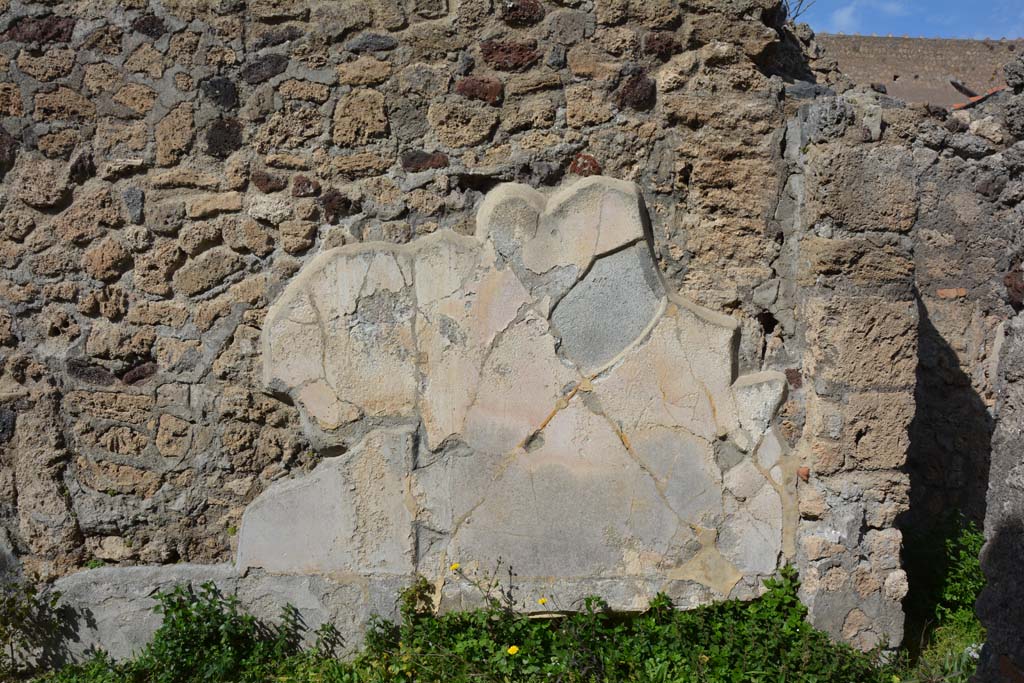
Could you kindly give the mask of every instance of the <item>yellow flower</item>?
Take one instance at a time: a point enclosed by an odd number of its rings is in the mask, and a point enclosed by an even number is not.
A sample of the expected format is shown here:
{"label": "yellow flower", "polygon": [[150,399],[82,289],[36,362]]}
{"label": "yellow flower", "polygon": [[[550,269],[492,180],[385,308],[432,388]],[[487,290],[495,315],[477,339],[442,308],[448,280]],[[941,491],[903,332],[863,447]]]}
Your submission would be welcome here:
{"label": "yellow flower", "polygon": [[450,571],[455,572],[459,570],[461,566],[460,563],[456,562],[450,565]]}
{"label": "yellow flower", "polygon": [[698,658],[701,663],[701,664],[705,664],[709,662],[709,658],[706,654],[701,653]]}
{"label": "yellow flower", "polygon": [[901,683],[901,680],[899,676],[895,675],[893,675],[891,681],[892,679],[892,683]]}
{"label": "yellow flower", "polygon": [[508,655],[516,655],[519,651],[519,647],[515,645],[511,645],[507,650]]}
{"label": "yellow flower", "polygon": [[537,600],[538,604],[543,605],[541,606],[545,605],[548,601],[547,597],[542,597]]}

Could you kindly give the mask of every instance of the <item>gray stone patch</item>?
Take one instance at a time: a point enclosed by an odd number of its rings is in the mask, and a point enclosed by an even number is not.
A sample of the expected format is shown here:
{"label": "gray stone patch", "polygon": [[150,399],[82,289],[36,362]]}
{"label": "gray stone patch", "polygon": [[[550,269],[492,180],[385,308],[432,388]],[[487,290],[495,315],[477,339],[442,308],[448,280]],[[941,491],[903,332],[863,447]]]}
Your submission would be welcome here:
{"label": "gray stone patch", "polygon": [[413,316],[413,305],[409,298],[400,294],[384,290],[362,298],[359,302],[356,312],[359,325],[376,327],[405,321]]}
{"label": "gray stone patch", "polygon": [[550,40],[561,45],[571,46],[581,41],[584,37],[593,33],[595,29],[595,23],[593,15],[570,9],[558,9],[546,16],[545,23]]}
{"label": "gray stone patch", "polygon": [[561,338],[561,352],[585,368],[595,369],[610,361],[636,339],[650,325],[663,299],[664,289],[656,272],[646,243],[640,242],[609,255],[598,258],[590,270],[580,281],[559,303],[552,314],[551,321]]}
{"label": "gray stone patch", "polygon": [[150,639],[162,621],[161,615],[154,613],[156,592],[170,590],[177,585],[198,585],[210,581],[226,592],[232,592],[238,579],[233,566],[225,565],[183,565],[101,568],[79,572],[58,580],[52,589],[61,593],[61,604],[72,614],[71,619],[76,622],[78,639],[67,643],[66,657],[70,661],[82,661],[88,657],[90,647],[101,647],[116,659],[125,659],[140,651]]}
{"label": "gray stone patch", "polygon": [[10,440],[14,433],[16,418],[16,414],[14,411],[4,408],[0,409],[0,444],[6,443]]}
{"label": "gray stone patch", "polygon": [[1024,406],[1024,315],[1018,314],[1006,327],[998,368],[999,394],[998,410],[999,421],[994,435],[985,524],[986,541],[981,554],[981,565],[987,580],[976,607],[979,618],[987,630],[987,641],[978,667],[981,681],[1003,681],[1010,663],[1019,669],[1024,669],[1024,631],[1020,628],[1024,617],[1024,584],[1020,579],[1020,563],[1024,553],[1024,461],[1021,456],[1024,440],[1021,425]]}
{"label": "gray stone patch", "polygon": [[391,50],[397,47],[398,43],[393,37],[381,34],[371,33],[365,33],[351,40],[345,45],[345,49],[354,52],[369,52],[386,51]]}
{"label": "gray stone patch", "polygon": [[[412,433],[408,430],[380,430],[346,455],[326,459],[309,475],[276,483],[246,510],[239,535],[238,566],[243,569],[255,567],[277,572],[317,574],[366,570],[402,574],[412,574],[411,515],[403,503],[403,480],[412,463]],[[376,492],[367,498],[352,492]]]}
{"label": "gray stone patch", "polygon": [[62,594],[60,602],[76,629],[77,639],[63,642],[63,659],[68,662],[80,662],[90,658],[92,649],[103,648],[117,661],[129,658],[143,649],[162,622],[162,616],[154,612],[156,593],[170,590],[179,585],[195,588],[210,581],[225,595],[238,595],[247,611],[265,624],[279,623],[284,606],[291,605],[299,611],[305,628],[302,632],[304,644],[312,646],[318,626],[330,622],[340,633],[343,644],[342,654],[353,652],[361,645],[367,624],[373,614],[392,619],[395,615],[393,597],[409,582],[407,577],[383,576],[346,581],[320,576],[282,576],[253,571],[242,573],[230,565],[204,565],[183,564],[166,566],[108,567],[84,571],[59,579],[52,588]]}
{"label": "gray stone patch", "polygon": [[525,268],[517,256],[512,262],[513,271],[536,298],[541,299],[547,297],[553,302],[559,302],[578,280],[578,269],[573,265],[558,267],[553,268],[542,275],[538,275]]}
{"label": "gray stone patch", "polygon": [[452,318],[442,315],[439,322],[440,331],[448,341],[457,345],[461,345],[465,343],[466,338],[463,332]]}
{"label": "gray stone patch", "polygon": [[122,193],[127,217],[130,222],[137,225],[142,224],[144,217],[144,192],[140,188],[134,187],[128,187]]}
{"label": "gray stone patch", "polygon": [[853,107],[842,98],[823,98],[801,110],[801,114],[806,116],[806,127],[808,136],[811,141],[818,143],[836,139],[843,135],[854,116]]}
{"label": "gray stone patch", "polygon": [[20,568],[16,554],[8,532],[4,529],[0,529],[0,577],[8,577],[17,573]]}
{"label": "gray stone patch", "polygon": [[715,460],[722,471],[727,472],[734,467],[743,461],[744,455],[732,441],[715,441]]}

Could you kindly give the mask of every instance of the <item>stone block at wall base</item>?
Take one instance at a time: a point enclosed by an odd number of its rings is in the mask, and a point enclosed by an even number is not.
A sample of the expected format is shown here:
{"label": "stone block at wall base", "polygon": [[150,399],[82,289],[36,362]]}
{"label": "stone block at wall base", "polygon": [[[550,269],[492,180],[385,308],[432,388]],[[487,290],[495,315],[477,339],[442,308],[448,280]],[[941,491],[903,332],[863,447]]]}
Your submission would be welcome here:
{"label": "stone block at wall base", "polygon": [[395,596],[412,581],[410,577],[398,576],[328,578],[319,576],[275,575],[257,571],[240,572],[231,564],[209,565],[181,564],[162,566],[108,567],[83,571],[60,579],[53,587],[62,594],[60,604],[69,622],[64,629],[76,635],[55,645],[59,659],[65,662],[82,662],[96,649],[106,650],[115,660],[127,659],[140,652],[150,640],[162,621],[162,616],[153,611],[156,593],[171,590],[178,585],[198,586],[211,581],[224,595],[237,595],[246,611],[264,622],[279,623],[283,608],[289,604],[297,609],[304,625],[304,644],[311,645],[318,627],[329,621],[339,630],[343,644],[342,654],[351,653],[361,646],[366,625],[372,615],[395,617]]}

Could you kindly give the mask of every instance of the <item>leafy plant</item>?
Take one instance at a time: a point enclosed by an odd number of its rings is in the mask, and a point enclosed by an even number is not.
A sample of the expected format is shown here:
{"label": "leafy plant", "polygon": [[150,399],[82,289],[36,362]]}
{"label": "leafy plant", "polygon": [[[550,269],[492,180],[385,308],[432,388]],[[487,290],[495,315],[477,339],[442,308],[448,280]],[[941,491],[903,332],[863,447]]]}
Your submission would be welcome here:
{"label": "leafy plant", "polygon": [[962,612],[973,614],[975,603],[985,584],[985,579],[981,569],[979,556],[984,542],[984,535],[973,522],[960,518],[958,522],[956,531],[945,540],[945,554],[948,564],[941,591],[941,595],[935,610],[935,617],[940,624],[949,622]]}
{"label": "leafy plant", "polygon": [[439,613],[435,607],[435,586],[421,577],[398,597],[399,623],[374,618],[367,630],[362,651],[347,661],[339,659],[341,643],[338,631],[329,625],[318,628],[314,647],[299,649],[304,626],[297,611],[288,607],[275,627],[266,626],[241,611],[238,601],[205,584],[198,591],[182,587],[158,597],[164,621],[151,642],[135,660],[117,664],[101,653],[88,663],[51,674],[47,683],[160,683],[169,682],[388,683],[430,681],[453,683],[822,683],[961,682],[972,668],[971,651],[960,646],[972,626],[960,616],[938,627],[931,655],[912,669],[902,657],[900,668],[887,662],[880,652],[864,654],[835,641],[806,622],[807,610],[799,600],[797,571],[787,567],[765,582],[766,592],[753,602],[728,601],[687,611],[677,610],[668,595],[657,595],[642,613],[614,612],[596,595],[562,608],[550,596],[530,596],[529,601],[551,606],[545,615],[524,615],[515,573],[509,567],[477,576],[455,565],[451,571],[480,591],[480,609]]}
{"label": "leafy plant", "polygon": [[56,672],[52,672],[41,679],[50,683],[125,683],[129,680],[126,676],[126,667],[120,666],[104,652],[96,652],[91,658],[81,665],[68,666]]}
{"label": "leafy plant", "polygon": [[297,610],[290,606],[285,607],[278,626],[269,627],[242,611],[237,596],[225,596],[213,583],[205,583],[196,590],[190,586],[179,586],[168,592],[158,593],[155,611],[163,615],[163,622],[148,645],[134,660],[117,664],[105,653],[99,652],[83,665],[67,667],[43,679],[55,683],[202,683],[266,681],[279,664],[299,655],[301,636],[304,626]]}
{"label": "leafy plant", "polygon": [[921,652],[914,667],[905,673],[904,680],[908,683],[968,683],[977,668],[981,645],[985,638],[984,630],[972,612],[961,611],[937,627],[931,632],[928,644]]}
{"label": "leafy plant", "polygon": [[958,513],[924,534],[908,534],[906,562],[911,588],[906,603],[908,615],[908,643],[911,647],[907,659],[913,663],[905,668],[902,677],[907,683],[968,683],[976,668],[981,645],[985,639],[985,631],[974,613],[974,605],[985,583],[978,558],[985,538],[976,525]]}
{"label": "leafy plant", "polygon": [[487,606],[473,611],[435,614],[432,608],[432,587],[422,579],[404,593],[400,602],[401,624],[376,623],[367,638],[367,648],[353,664],[353,671],[377,672],[364,680],[427,681],[560,681],[565,683],[647,681],[737,682],[742,681],[890,681],[892,673],[876,653],[867,655],[835,642],[806,623],[806,610],[797,597],[798,583],[795,570],[786,568],[777,579],[766,581],[767,593],[753,602],[731,601],[689,611],[676,611],[667,595],[658,595],[642,614],[614,613],[599,597],[588,597],[570,613],[535,619],[508,608],[514,601],[514,585],[500,590],[496,599],[489,580],[481,581]]}

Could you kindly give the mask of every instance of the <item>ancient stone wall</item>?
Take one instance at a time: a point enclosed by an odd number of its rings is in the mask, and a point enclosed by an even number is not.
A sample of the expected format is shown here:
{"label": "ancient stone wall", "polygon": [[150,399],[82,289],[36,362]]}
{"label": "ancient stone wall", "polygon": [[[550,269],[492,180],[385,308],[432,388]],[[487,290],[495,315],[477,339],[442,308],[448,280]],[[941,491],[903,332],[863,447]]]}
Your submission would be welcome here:
{"label": "ancient stone wall", "polygon": [[[1022,60],[1016,59],[1006,69],[1006,78],[1019,94],[1002,93],[974,107],[951,114],[930,107],[906,108],[884,96],[846,91],[841,99],[856,109],[871,101],[860,136],[892,145],[884,163],[900,162],[900,169],[881,172],[891,187],[876,199],[859,188],[837,193],[846,201],[880,207],[884,216],[904,216],[913,227],[899,238],[874,239],[870,251],[846,250],[829,267],[855,273],[864,267],[889,279],[913,269],[911,298],[917,310],[918,351],[913,386],[913,408],[905,470],[909,478],[909,507],[898,515],[897,524],[914,544],[928,543],[952,515],[962,514],[985,526],[990,546],[998,545],[996,529],[1015,518],[1005,502],[1015,500],[1005,483],[1007,468],[1020,461],[1019,451],[1005,452],[997,465],[999,444],[1017,429],[1012,407],[1012,388],[1000,374],[999,359],[1013,353],[1005,348],[1004,328],[1021,305],[1020,158],[1024,131],[1019,91],[1024,82]],[[1010,624],[1017,595],[1012,586],[1017,570],[991,559],[986,570],[991,583],[978,609],[983,620],[993,629],[991,643],[983,655],[987,680],[1006,680],[1008,657],[1019,666],[1021,654]],[[884,253],[902,254],[906,261],[897,269],[895,260],[880,269],[877,259]],[[837,104],[825,121],[842,119],[842,104]],[[871,178],[870,166],[846,161],[841,167],[864,169]],[[857,428],[855,441],[867,442],[869,433]],[[845,88],[846,75],[834,77],[837,89]],[[910,566],[909,587],[915,589],[915,567]],[[898,292],[887,292],[885,299],[899,298]],[[997,398],[1011,407],[999,408]]]}
{"label": "ancient stone wall", "polygon": [[864,649],[894,643],[894,633],[902,634],[902,614],[899,605],[908,587],[899,559],[900,533],[896,528],[897,517],[907,508],[908,480],[905,471],[909,427],[914,415],[913,388],[918,346],[918,312],[913,301],[913,246],[907,235],[912,229],[917,186],[909,176],[910,153],[898,144],[863,136],[850,125],[879,113],[874,101],[828,98],[802,108],[790,126],[787,147],[796,162],[788,186],[795,190],[799,230],[787,240],[795,242],[796,315],[806,344],[803,357],[805,427],[802,447],[811,475],[801,495],[801,547],[805,598],[818,625]]}
{"label": "ancient stone wall", "polygon": [[950,84],[952,78],[979,95],[1006,85],[1001,68],[1024,52],[1024,40],[978,40],[819,34],[816,39],[825,56],[836,61],[840,70],[861,85],[883,85],[889,94],[904,101],[948,106],[965,102],[970,98]]}
{"label": "ancient stone wall", "polygon": [[[6,6],[4,302],[5,381],[10,429],[6,431],[9,547],[27,569],[52,578],[94,561],[113,563],[211,562],[228,559],[243,509],[270,480],[313,463],[295,409],[262,391],[258,339],[265,308],[307,259],[332,246],[375,239],[399,243],[440,230],[471,233],[482,192],[502,181],[517,180],[543,187],[602,166],[604,174],[638,181],[647,194],[660,258],[669,275],[703,304],[746,308],[744,366],[759,368],[760,328],[749,292],[771,278],[772,239],[763,222],[775,199],[774,172],[782,113],[777,90],[749,59],[777,39],[774,31],[755,19],[734,21],[710,7],[683,10],[672,2],[636,10],[614,3],[585,11],[528,4],[504,19],[486,2],[407,7],[402,3],[346,3],[210,5],[87,4]],[[21,430],[24,414],[48,429]],[[655,96],[654,68],[660,68],[662,103]],[[721,239],[712,223],[728,226],[728,239]],[[713,42],[728,27],[733,43]]]}
{"label": "ancient stone wall", "polygon": [[986,543],[982,556],[982,563],[988,582],[978,603],[978,613],[988,629],[988,642],[983,654],[980,671],[985,681],[1020,680],[1024,670],[1024,642],[1021,635],[1020,625],[1024,619],[1024,596],[1018,579],[1021,559],[1024,554],[1024,461],[1021,457],[1022,440],[1021,393],[1021,368],[1024,351],[1022,344],[1022,318],[1018,316],[1009,323],[1001,348],[999,373],[1000,387],[999,413],[1000,422],[995,434],[991,467],[992,481],[988,498],[989,510],[986,520]]}
{"label": "ancient stone wall", "polygon": [[[1006,233],[1010,257],[1003,283],[1010,303],[1017,315],[1000,325],[990,354],[989,379],[995,400],[994,427],[986,468],[988,472],[987,506],[984,524],[986,542],[981,553],[981,564],[988,582],[978,601],[977,612],[987,631],[988,640],[981,654],[979,681],[1016,681],[1024,679],[1024,643],[1020,626],[1024,617],[1024,597],[1019,580],[1021,559],[1024,555],[1024,456],[1021,447],[1023,419],[1021,413],[1022,363],[1024,359],[1022,344],[1022,259],[1024,248],[1020,234],[1022,173],[1024,169],[1024,143],[1018,142],[999,159],[993,159],[999,203],[1012,208],[1011,230]],[[1007,65],[1005,73],[1013,93],[991,103],[991,114],[1006,122],[1017,139],[1024,139],[1024,61],[1023,57]]]}
{"label": "ancient stone wall", "polygon": [[[776,0],[564,0],[389,0],[205,2],[2,3],[2,242],[0,246],[0,486],[4,566],[53,580],[83,616],[76,650],[97,643],[122,656],[147,637],[152,590],[183,581],[215,580],[264,615],[290,600],[314,626],[331,618],[353,639],[372,612],[390,613],[394,593],[418,571],[434,579],[442,605],[459,604],[468,593],[443,570],[449,560],[483,567],[509,556],[529,588],[575,597],[593,591],[628,609],[664,588],[683,605],[758,594],[762,577],[793,561],[815,624],[861,647],[896,646],[902,638],[901,522],[916,499],[942,505],[984,479],[960,447],[927,438],[950,415],[967,415],[970,458],[987,459],[993,338],[1008,310],[1000,267],[1013,265],[1017,193],[1011,152],[1021,117],[1002,104],[949,119],[849,85],[834,71],[813,72],[814,37],[789,33]],[[952,408],[936,396],[947,389],[968,400]]]}

